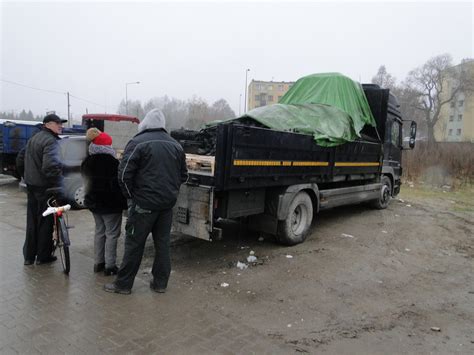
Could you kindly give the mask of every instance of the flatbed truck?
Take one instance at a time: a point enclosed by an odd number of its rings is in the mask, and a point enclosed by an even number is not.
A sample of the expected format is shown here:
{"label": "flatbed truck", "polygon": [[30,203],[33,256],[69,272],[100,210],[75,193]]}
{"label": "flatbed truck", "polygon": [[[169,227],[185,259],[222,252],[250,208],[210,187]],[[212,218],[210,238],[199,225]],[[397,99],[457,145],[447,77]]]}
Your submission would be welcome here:
{"label": "flatbed truck", "polygon": [[376,123],[376,127],[365,126],[358,140],[333,147],[323,147],[316,144],[311,135],[280,131],[233,122],[219,124],[206,132],[212,136],[212,155],[192,154],[202,142],[176,137],[187,153],[189,180],[182,186],[174,211],[173,231],[207,240],[219,239],[223,235],[219,225],[219,220],[246,218],[252,229],[274,235],[281,244],[294,245],[302,242],[306,239],[315,216],[319,211],[338,206],[370,201],[376,208],[383,209],[387,207],[392,197],[400,191],[402,170],[401,163],[401,150],[414,148],[416,133],[416,123],[409,120],[410,134],[409,146],[403,147],[403,123],[408,124],[402,118],[396,98],[386,89],[371,84],[362,86]]}

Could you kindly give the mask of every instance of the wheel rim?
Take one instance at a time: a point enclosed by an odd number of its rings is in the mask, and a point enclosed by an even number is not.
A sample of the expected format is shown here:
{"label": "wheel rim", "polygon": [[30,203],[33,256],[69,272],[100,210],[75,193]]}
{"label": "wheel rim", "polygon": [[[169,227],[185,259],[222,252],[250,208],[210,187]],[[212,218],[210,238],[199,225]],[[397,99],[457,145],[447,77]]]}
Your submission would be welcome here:
{"label": "wheel rim", "polygon": [[77,205],[81,206],[82,208],[84,205],[84,200],[85,198],[84,187],[82,186],[77,189],[76,190],[74,194],[74,199]]}
{"label": "wheel rim", "polygon": [[382,188],[381,195],[381,200],[382,204],[387,204],[390,198],[390,190],[388,186],[386,185],[385,184]]}
{"label": "wheel rim", "polygon": [[305,206],[301,205],[298,205],[294,210],[292,214],[291,221],[291,228],[294,234],[297,235],[301,234],[305,228],[308,212]]}

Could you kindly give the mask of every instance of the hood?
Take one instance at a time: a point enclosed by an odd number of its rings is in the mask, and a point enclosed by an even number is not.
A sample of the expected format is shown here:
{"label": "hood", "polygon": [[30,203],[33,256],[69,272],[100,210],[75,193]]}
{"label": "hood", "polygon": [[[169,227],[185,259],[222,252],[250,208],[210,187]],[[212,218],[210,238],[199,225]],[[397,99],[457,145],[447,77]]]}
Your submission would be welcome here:
{"label": "hood", "polygon": [[165,117],[163,113],[160,109],[153,109],[147,113],[143,120],[139,125],[138,128],[138,132],[141,132],[148,129],[161,129],[159,128],[165,129],[166,121]]}

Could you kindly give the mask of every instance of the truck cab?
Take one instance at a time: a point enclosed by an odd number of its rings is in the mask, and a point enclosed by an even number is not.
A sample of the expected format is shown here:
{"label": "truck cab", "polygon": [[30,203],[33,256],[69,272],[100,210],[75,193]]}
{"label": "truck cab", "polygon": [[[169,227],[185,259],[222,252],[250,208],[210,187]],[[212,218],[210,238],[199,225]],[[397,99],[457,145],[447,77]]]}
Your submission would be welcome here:
{"label": "truck cab", "polygon": [[[416,129],[416,123],[413,121],[407,121],[402,119],[402,115],[400,111],[400,106],[396,97],[388,89],[384,89],[375,84],[363,84],[363,89],[377,124],[377,129],[380,139],[383,143],[383,156],[382,175],[388,178],[390,181],[389,191],[391,192],[391,196],[395,196],[400,192],[402,171],[402,150],[407,149],[413,149],[415,145]],[[404,122],[411,122],[410,127],[410,136],[408,146],[403,146]]]}

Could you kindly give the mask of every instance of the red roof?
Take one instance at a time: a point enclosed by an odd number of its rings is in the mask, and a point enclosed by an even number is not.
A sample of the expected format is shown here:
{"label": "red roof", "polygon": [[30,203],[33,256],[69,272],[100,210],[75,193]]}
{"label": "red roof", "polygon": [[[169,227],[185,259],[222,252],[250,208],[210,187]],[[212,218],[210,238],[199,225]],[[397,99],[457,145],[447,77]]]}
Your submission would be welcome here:
{"label": "red roof", "polygon": [[133,116],[126,115],[112,114],[84,114],[82,117],[83,120],[89,119],[98,120],[119,121],[128,121],[133,122],[139,124],[140,122],[137,117]]}

